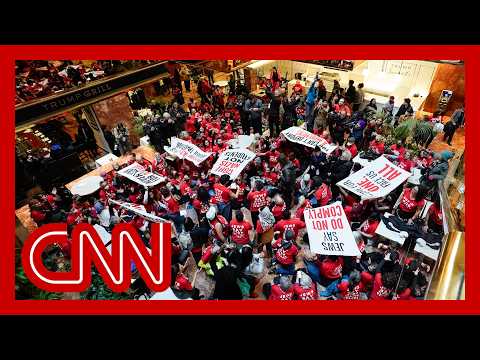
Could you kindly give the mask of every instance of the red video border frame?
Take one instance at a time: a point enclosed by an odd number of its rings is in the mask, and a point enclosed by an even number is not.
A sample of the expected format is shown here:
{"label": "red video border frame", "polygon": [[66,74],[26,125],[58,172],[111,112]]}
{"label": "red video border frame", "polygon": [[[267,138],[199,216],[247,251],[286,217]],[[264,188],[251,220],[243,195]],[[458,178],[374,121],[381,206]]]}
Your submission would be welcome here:
{"label": "red video border frame", "polygon": [[0,208],[2,214],[9,214],[0,218],[3,238],[0,242],[0,314],[196,314],[344,314],[480,314],[480,292],[475,290],[480,281],[480,265],[475,260],[480,252],[480,242],[475,240],[473,231],[469,230],[466,235],[466,300],[462,301],[313,301],[309,302],[243,301],[119,301],[65,300],[61,301],[35,300],[15,300],[15,218],[14,214],[15,182],[14,147],[15,143],[14,84],[14,59],[192,59],[222,59],[231,58],[280,59],[348,58],[359,59],[413,59],[417,60],[438,59],[461,59],[465,61],[466,84],[466,109],[469,122],[466,137],[467,157],[466,185],[468,196],[466,202],[466,222],[470,224],[474,215],[472,205],[478,197],[479,191],[472,182],[480,172],[470,151],[474,133],[479,133],[480,106],[475,103],[474,94],[480,93],[480,46],[436,45],[403,45],[399,46],[385,45],[249,45],[232,46],[228,45],[85,45],[78,46],[64,45],[0,46],[0,85],[2,90],[1,103],[1,132],[3,136],[0,142],[2,167],[0,179],[0,188],[4,190]]}

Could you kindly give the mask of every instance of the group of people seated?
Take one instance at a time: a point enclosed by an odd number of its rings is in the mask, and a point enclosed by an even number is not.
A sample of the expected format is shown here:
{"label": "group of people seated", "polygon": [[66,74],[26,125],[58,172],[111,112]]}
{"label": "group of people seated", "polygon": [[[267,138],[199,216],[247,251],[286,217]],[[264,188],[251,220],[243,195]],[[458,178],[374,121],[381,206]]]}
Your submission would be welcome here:
{"label": "group of people seated", "polygon": [[[451,152],[434,153],[425,148],[415,155],[402,141],[387,143],[383,135],[383,124],[381,120],[366,121],[362,110],[349,118],[340,99],[324,122],[318,123],[316,118],[324,105],[324,98],[313,98],[314,131],[337,148],[328,156],[318,147],[312,149],[289,141],[280,133],[274,136],[259,133],[244,105],[240,106],[234,95],[223,109],[192,102],[188,114],[168,113],[152,121],[171,126],[172,134],[197,146],[212,155],[197,166],[187,160],[173,158],[164,151],[164,139],[157,144],[155,158],[151,161],[129,151],[123,164],[115,163],[111,172],[101,174],[103,180],[98,191],[86,197],[73,196],[64,187],[55,186],[30,201],[31,216],[38,225],[58,221],[66,222],[70,231],[75,224],[83,223],[98,224],[110,231],[117,223],[126,222],[135,225],[148,247],[150,237],[149,220],[109,201],[113,199],[144,206],[146,211],[172,223],[172,269],[171,288],[178,298],[209,299],[230,299],[263,298],[273,300],[361,299],[384,300],[423,299],[434,261],[415,251],[416,237],[410,238],[401,246],[375,233],[385,213],[391,214],[406,226],[417,225],[420,233],[442,235],[443,214],[436,186],[446,175]],[[341,202],[361,255],[356,257],[324,255],[311,252],[304,217],[305,209],[325,206],[337,201]],[[385,197],[366,201],[336,184],[361,169],[361,164],[352,162],[356,155],[372,158],[384,155],[398,166],[408,171],[418,168],[422,174],[420,185],[404,183]],[[211,174],[210,170],[221,153],[232,146],[230,141],[243,134],[252,135],[253,143],[248,147],[257,155],[236,178]],[[152,187],[145,188],[118,174],[120,169],[135,162],[143,166],[145,170],[162,175],[166,181]],[[426,200],[433,202],[424,218],[420,216]],[[69,241],[60,246],[68,259]],[[263,101],[252,97],[251,102]]]}

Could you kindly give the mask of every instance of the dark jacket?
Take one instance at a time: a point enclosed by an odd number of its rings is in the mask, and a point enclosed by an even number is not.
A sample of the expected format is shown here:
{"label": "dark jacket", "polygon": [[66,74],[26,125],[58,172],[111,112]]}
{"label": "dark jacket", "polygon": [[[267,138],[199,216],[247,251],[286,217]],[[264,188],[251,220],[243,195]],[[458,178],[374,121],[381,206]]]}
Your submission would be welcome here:
{"label": "dark jacket", "polygon": [[408,111],[413,113],[413,109],[411,105],[403,103],[400,107],[395,116],[398,117],[405,114]]}

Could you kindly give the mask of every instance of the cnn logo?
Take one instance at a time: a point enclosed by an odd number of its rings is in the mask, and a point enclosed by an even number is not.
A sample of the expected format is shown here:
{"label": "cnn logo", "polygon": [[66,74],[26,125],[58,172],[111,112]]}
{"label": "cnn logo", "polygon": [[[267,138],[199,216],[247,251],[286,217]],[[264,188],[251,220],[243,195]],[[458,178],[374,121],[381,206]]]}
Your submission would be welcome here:
{"label": "cnn logo", "polygon": [[113,228],[111,240],[111,251],[109,251],[92,225],[86,224],[75,225],[71,235],[71,271],[65,272],[54,272],[47,269],[44,265],[42,259],[42,253],[48,245],[63,242],[67,239],[67,224],[50,224],[42,226],[31,234],[26,240],[22,249],[22,263],[25,273],[32,283],[39,288],[52,292],[81,292],[87,289],[91,283],[91,264],[95,266],[106,285],[114,292],[124,292],[131,286],[131,274],[130,265],[132,260],[146,284],[152,291],[159,292],[166,290],[170,283],[170,258],[171,228],[169,223],[151,223],[150,249],[144,244],[136,229],[131,224],[118,224]]}

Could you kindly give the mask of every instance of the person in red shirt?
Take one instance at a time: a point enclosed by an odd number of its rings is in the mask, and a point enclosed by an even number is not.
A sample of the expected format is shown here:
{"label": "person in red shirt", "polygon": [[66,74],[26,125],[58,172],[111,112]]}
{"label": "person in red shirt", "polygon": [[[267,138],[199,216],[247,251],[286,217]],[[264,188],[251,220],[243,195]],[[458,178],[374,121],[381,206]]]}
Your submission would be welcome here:
{"label": "person in red shirt", "polygon": [[270,300],[279,300],[284,301],[289,300],[293,300],[294,294],[294,290],[292,286],[291,282],[289,278],[285,276],[281,276],[283,277],[280,277],[279,284],[275,284],[271,286],[271,290],[269,295],[268,298]]}
{"label": "person in red shirt", "polygon": [[409,152],[404,152],[406,153],[402,156],[401,154],[398,158],[397,161],[397,166],[400,168],[405,170],[406,171],[411,172],[412,168],[415,167],[415,164],[413,160],[411,160],[411,153]]}
{"label": "person in red shirt", "polygon": [[206,215],[209,225],[213,232],[215,238],[223,243],[227,242],[230,230],[228,221],[221,215],[217,214],[217,209],[213,206],[207,211]]}
{"label": "person in red shirt", "polygon": [[229,222],[231,219],[231,199],[237,199],[237,193],[235,193],[231,190],[227,186],[230,181],[230,176],[225,174],[220,177],[219,183],[216,183],[212,186],[215,193],[215,200],[218,207],[219,213],[223,215]]}
{"label": "person in red shirt", "polygon": [[315,186],[319,188],[315,191],[314,195],[317,201],[318,206],[323,207],[321,206],[325,206],[331,201],[332,197],[332,193],[330,187],[325,181],[321,180],[315,182]]}
{"label": "person in red shirt", "polygon": [[240,210],[235,211],[235,218],[231,220],[230,225],[231,233],[231,237],[232,241],[239,245],[244,245],[249,244],[250,240],[250,231],[253,229],[252,224],[245,220],[243,212]]}
{"label": "person in red shirt", "polygon": [[275,270],[277,274],[286,275],[293,275],[295,272],[295,267],[296,257],[299,251],[297,246],[294,243],[295,239],[294,234],[292,230],[287,230],[282,238],[280,235],[272,244],[272,248],[274,252],[274,259],[273,264],[278,264]]}
{"label": "person in red shirt", "polygon": [[416,164],[421,168],[426,168],[430,167],[433,161],[433,157],[425,150],[421,150],[420,155],[417,159]]}
{"label": "person in red shirt", "polygon": [[302,271],[297,271],[297,282],[293,285],[294,299],[296,300],[309,301],[318,299],[317,287],[315,282],[313,282],[309,275]]}
{"label": "person in red shirt", "polygon": [[255,184],[255,191],[251,191],[246,198],[250,205],[249,207],[251,214],[253,225],[256,227],[260,210],[268,204],[268,195],[267,190],[264,189],[264,183],[258,180]]}
{"label": "person in red shirt", "polygon": [[428,210],[427,215],[425,219],[424,225],[424,230],[426,231],[429,229],[435,233],[439,234],[443,234],[443,226],[444,218],[442,208],[440,201],[440,197],[438,193],[439,192],[435,192],[432,198],[433,203]]}
{"label": "person in red shirt", "polygon": [[426,193],[426,191],[423,187],[415,186],[411,188],[405,188],[399,197],[393,209],[396,210],[396,214],[402,219],[406,221],[411,224],[417,219],[425,203],[424,197]]}
{"label": "person in red shirt", "polygon": [[188,117],[185,123],[185,131],[186,131],[190,134],[192,134],[196,132],[196,119],[195,115],[190,115],[192,116]]}
{"label": "person in red shirt", "polygon": [[393,154],[397,156],[402,156],[405,154],[406,150],[406,149],[403,144],[402,141],[397,141],[397,143],[390,146],[390,149]]}
{"label": "person in red shirt", "polygon": [[376,213],[373,213],[369,218],[362,223],[358,229],[358,230],[365,238],[369,239],[373,239],[376,235],[376,230],[378,227],[380,223],[380,215]]}
{"label": "person in red shirt", "polygon": [[317,265],[319,269],[320,277],[320,285],[327,287],[333,282],[342,278],[342,271],[344,262],[343,258],[338,256],[330,255],[324,258],[320,257],[317,261]]}
{"label": "person in red shirt", "polygon": [[297,209],[295,213],[295,217],[303,221],[304,221],[304,213],[305,209],[310,208],[312,208],[310,201],[303,196],[300,196],[299,201],[299,206]]}
{"label": "person in red shirt", "polygon": [[352,159],[356,157],[358,153],[358,151],[357,147],[355,143],[355,138],[353,137],[349,137],[347,143],[345,147],[351,154],[351,157]]}
{"label": "person in red shirt", "polygon": [[274,200],[275,204],[272,209],[272,214],[274,215],[275,219],[277,222],[281,220],[283,213],[286,209],[286,206],[284,201],[280,195],[281,194],[277,194],[276,196],[275,194]]}
{"label": "person in red shirt", "polygon": [[383,136],[379,135],[377,135],[375,139],[370,142],[369,147],[372,151],[378,154],[383,154],[385,150],[385,146],[383,138]]}
{"label": "person in red shirt", "polygon": [[294,241],[298,236],[300,230],[306,227],[306,223],[297,218],[291,218],[290,210],[284,209],[282,216],[282,220],[275,224],[274,229],[275,232],[279,232],[281,236],[289,230],[293,231],[294,236]]}
{"label": "person in red shirt", "polygon": [[278,161],[278,157],[280,156],[280,152],[278,151],[276,146],[275,144],[271,144],[270,149],[271,150],[263,153],[258,153],[257,156],[263,156],[267,157],[270,168],[274,168],[277,165]]}

